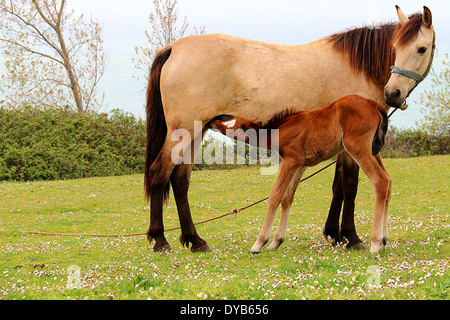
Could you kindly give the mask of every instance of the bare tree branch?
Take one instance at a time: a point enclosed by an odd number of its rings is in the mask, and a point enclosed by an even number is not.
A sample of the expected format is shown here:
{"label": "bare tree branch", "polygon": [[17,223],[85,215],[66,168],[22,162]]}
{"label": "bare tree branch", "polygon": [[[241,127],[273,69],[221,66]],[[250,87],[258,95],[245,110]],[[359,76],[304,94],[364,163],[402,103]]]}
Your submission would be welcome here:
{"label": "bare tree branch", "polygon": [[[56,25],[49,20],[42,11],[39,5],[36,0],[32,0],[32,2],[34,5],[37,11],[43,20],[50,26],[54,29],[56,28]],[[44,3],[47,7],[47,2],[45,2]]]}
{"label": "bare tree branch", "polygon": [[93,20],[85,22],[82,15],[75,18],[74,11],[67,10],[67,0],[42,0],[22,1],[0,0],[0,52],[6,57],[5,64],[6,72],[2,76],[2,92],[7,94],[5,101],[8,106],[37,103],[46,106],[56,106],[69,105],[80,113],[84,113],[101,106],[102,100],[97,99],[97,87],[106,67],[107,59],[103,49],[101,37],[101,25]]}
{"label": "bare tree branch", "polygon": [[15,13],[12,11],[5,10],[5,12],[9,13],[17,18],[25,24],[25,25],[30,27],[36,31],[42,40],[43,40],[56,51],[60,54],[61,58],[62,56],[62,54],[59,48],[49,41],[47,38],[36,26],[25,20],[19,15]]}
{"label": "bare tree branch", "polygon": [[[189,27],[186,16],[180,22],[178,15],[177,0],[153,0],[154,12],[150,14],[149,19],[151,31],[144,31],[148,41],[145,46],[139,46],[135,47],[136,57],[131,59],[135,66],[135,68],[143,72],[145,76],[145,84],[147,82],[154,56],[157,50],[185,36]],[[205,26],[198,28],[194,27],[193,34],[205,34]],[[139,75],[134,77],[140,79]]]}

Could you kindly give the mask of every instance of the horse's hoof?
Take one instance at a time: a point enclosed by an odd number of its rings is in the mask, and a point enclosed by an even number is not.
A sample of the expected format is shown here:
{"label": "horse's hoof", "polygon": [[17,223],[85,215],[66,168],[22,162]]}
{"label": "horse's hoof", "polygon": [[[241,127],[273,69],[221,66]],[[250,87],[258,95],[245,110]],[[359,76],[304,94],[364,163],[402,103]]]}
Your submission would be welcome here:
{"label": "horse's hoof", "polygon": [[256,254],[260,254],[261,253],[260,249],[259,251],[255,250],[251,250],[250,253],[256,255]]}
{"label": "horse's hoof", "polygon": [[343,241],[340,235],[339,230],[324,229],[323,232],[323,234],[326,239],[331,239],[332,241],[332,245],[333,247],[337,245],[336,244],[343,242]]}
{"label": "horse's hoof", "polygon": [[193,245],[191,248],[191,252],[195,253],[198,252],[206,253],[207,252],[212,252],[212,250],[207,243],[206,243],[202,245],[198,247],[197,247]]}
{"label": "horse's hoof", "polygon": [[353,250],[364,250],[365,248],[365,247],[363,243],[364,242],[358,242],[353,244],[349,243],[347,244],[346,249]]}
{"label": "horse's hoof", "polygon": [[169,244],[167,243],[160,245],[155,245],[153,248],[153,252],[168,253],[172,252],[172,250]]}
{"label": "horse's hoof", "polygon": [[331,244],[333,248],[338,247],[342,247],[348,242],[344,240],[345,241],[339,240],[340,241],[334,240],[331,243]]}

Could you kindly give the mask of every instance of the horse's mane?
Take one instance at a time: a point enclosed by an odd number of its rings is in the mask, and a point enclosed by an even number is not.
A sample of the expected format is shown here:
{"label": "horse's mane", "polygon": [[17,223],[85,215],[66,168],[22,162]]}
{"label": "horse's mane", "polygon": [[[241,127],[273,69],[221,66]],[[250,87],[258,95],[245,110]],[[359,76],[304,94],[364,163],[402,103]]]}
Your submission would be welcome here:
{"label": "horse's mane", "polygon": [[414,14],[409,17],[410,20],[404,25],[397,23],[388,23],[371,26],[366,26],[345,31],[341,33],[331,35],[328,40],[332,45],[334,50],[348,56],[350,66],[359,72],[363,72],[368,78],[377,83],[384,86],[388,81],[390,77],[390,66],[394,65],[395,61],[395,51],[392,44],[398,40],[400,45],[404,45],[408,43],[418,34],[422,21],[422,14]]}
{"label": "horse's mane", "polygon": [[422,14],[418,13],[409,17],[409,21],[403,26],[402,27],[397,29],[395,34],[394,35],[393,43],[397,42],[398,41],[399,46],[403,46],[407,44],[414,39],[417,34],[419,33],[423,20]]}

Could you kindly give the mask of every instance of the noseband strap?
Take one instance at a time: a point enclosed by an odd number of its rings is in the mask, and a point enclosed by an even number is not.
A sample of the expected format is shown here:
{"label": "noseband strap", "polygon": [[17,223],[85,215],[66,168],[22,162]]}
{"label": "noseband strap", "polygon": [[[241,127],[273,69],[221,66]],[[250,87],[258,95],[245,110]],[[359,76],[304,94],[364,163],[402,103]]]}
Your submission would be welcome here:
{"label": "noseband strap", "polygon": [[425,77],[416,73],[415,72],[400,68],[396,66],[392,66],[391,69],[391,73],[396,73],[401,75],[407,78],[412,79],[418,82],[422,82]]}

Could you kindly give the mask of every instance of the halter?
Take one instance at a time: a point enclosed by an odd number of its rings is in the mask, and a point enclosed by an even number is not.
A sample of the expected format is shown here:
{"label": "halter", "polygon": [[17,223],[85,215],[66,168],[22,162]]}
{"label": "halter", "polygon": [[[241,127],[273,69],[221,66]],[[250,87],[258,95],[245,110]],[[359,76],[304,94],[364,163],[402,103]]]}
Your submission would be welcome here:
{"label": "halter", "polygon": [[434,57],[435,50],[436,46],[435,42],[436,40],[436,34],[434,30],[433,32],[433,37],[432,50],[430,58],[429,63],[425,72],[423,75],[419,75],[418,73],[408,70],[400,68],[396,66],[391,66],[391,73],[396,73],[401,75],[405,77],[416,81],[416,83],[413,87],[408,93],[405,99],[404,98],[404,103],[406,103],[406,100],[414,89],[425,79],[430,71]]}

